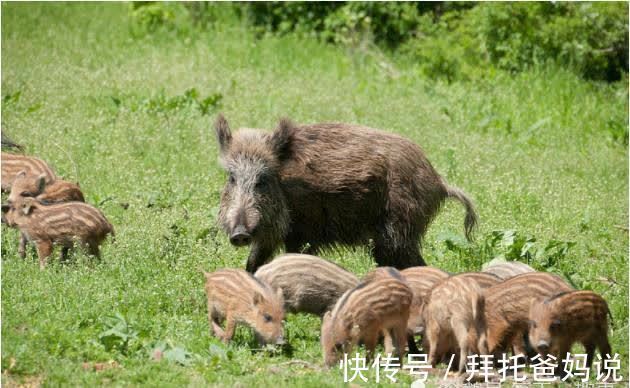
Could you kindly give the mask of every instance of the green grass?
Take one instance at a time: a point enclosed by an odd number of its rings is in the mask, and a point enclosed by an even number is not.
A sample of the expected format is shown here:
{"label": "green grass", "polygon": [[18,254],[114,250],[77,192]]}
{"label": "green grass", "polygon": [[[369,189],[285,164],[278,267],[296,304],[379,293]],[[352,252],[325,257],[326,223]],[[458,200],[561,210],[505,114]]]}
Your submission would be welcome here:
{"label": "green grass", "polygon": [[[233,127],[272,128],[282,115],[299,122],[341,121],[358,123],[402,134],[422,146],[437,169],[452,183],[473,197],[482,220],[475,245],[462,247],[463,209],[456,203],[448,203],[430,227],[424,249],[429,264],[451,271],[476,270],[485,262],[511,248],[484,248],[492,231],[516,230],[519,236],[533,236],[542,247],[552,240],[577,243],[547,268],[568,277],[575,285],[600,292],[609,302],[616,323],[611,335],[613,351],[621,354],[624,378],[628,380],[628,177],[627,148],[612,136],[611,128],[627,128],[628,84],[588,84],[563,69],[544,69],[512,75],[500,74],[490,80],[448,84],[420,78],[411,65],[393,61],[396,77],[373,56],[291,37],[256,39],[236,23],[219,24],[213,31],[182,34],[165,31],[142,37],[131,36],[126,4],[2,4],[2,129],[32,153],[50,162],[60,174],[81,184],[88,202],[99,205],[118,231],[115,243],[106,243],[100,263],[77,253],[70,264],[61,265],[55,260],[41,272],[33,255],[24,261],[17,256],[18,231],[2,228],[2,383],[40,382],[48,386],[110,384],[136,386],[275,385],[334,386],[343,381],[340,370],[322,371],[318,320],[310,316],[290,315],[286,327],[293,352],[276,353],[253,349],[251,333],[239,329],[236,340],[226,348],[208,335],[201,269],[244,268],[247,249],[234,249],[214,223],[225,176],[219,167],[212,124],[217,110],[223,111]],[[322,253],[360,275],[374,266],[366,248],[333,250]],[[99,339],[117,312],[131,325],[127,346],[107,348]],[[183,94],[194,87],[201,97],[222,93],[221,106],[205,115]],[[150,356],[157,345],[188,351],[184,366],[169,360],[152,361]],[[114,360],[117,366],[97,372],[81,366]],[[305,360],[310,367],[287,363],[291,359]],[[544,261],[533,262],[540,269]]]}

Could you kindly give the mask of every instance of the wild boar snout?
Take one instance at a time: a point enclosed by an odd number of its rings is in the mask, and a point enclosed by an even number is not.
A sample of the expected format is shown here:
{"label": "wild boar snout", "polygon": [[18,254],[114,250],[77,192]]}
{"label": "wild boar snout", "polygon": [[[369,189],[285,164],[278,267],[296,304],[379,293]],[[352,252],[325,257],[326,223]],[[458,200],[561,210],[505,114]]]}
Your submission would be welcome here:
{"label": "wild boar snout", "polygon": [[537,348],[539,352],[546,355],[549,351],[550,345],[547,341],[543,340],[540,340],[537,344]]}
{"label": "wild boar snout", "polygon": [[252,237],[250,233],[246,229],[244,225],[239,225],[235,227],[230,236],[230,243],[235,246],[243,246],[251,244]]}

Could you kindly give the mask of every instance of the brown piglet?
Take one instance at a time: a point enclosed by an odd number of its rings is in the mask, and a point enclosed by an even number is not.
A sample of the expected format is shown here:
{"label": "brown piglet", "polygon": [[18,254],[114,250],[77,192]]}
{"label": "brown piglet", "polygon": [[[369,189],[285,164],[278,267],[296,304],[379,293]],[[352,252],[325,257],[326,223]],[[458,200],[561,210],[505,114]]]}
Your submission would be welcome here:
{"label": "brown piglet", "polygon": [[406,339],[406,326],[413,294],[406,282],[391,276],[376,276],[371,280],[362,282],[354,288],[346,292],[336,304],[333,310],[325,314],[322,322],[321,333],[321,342],[324,361],[327,366],[332,366],[337,362],[340,354],[351,352],[353,347],[362,341],[365,346],[368,360],[372,358],[380,334],[392,332],[397,342],[398,355],[402,361]]}
{"label": "brown piglet", "polygon": [[434,287],[443,280],[449,277],[449,273],[433,267],[418,266],[420,267],[412,267],[401,271],[402,276],[407,282],[413,293],[413,299],[410,308],[410,313],[407,327],[409,352],[416,355],[420,352],[415,342],[415,335],[424,335],[425,325],[422,312],[428,300],[429,295]]}
{"label": "brown piglet", "polygon": [[16,177],[20,172],[24,171],[26,175],[33,178],[42,175],[48,184],[56,179],[56,175],[52,169],[47,163],[40,159],[33,157],[2,152],[1,155],[1,188],[3,192],[9,192]]}
{"label": "brown piglet", "polygon": [[255,277],[270,285],[274,290],[281,289],[283,293],[285,311],[295,313],[300,312],[323,316],[325,312],[332,309],[339,298],[348,290],[356,286],[359,282],[357,277],[336,264],[318,257],[304,254],[285,254],[277,257],[271,262],[259,268],[255,273]]}
{"label": "brown piglet", "polygon": [[74,201],[85,202],[84,196],[78,185],[64,180],[58,179],[51,181],[47,181],[43,173],[36,177],[27,175],[26,171],[22,171],[18,173],[13,181],[11,190],[8,199],[9,204],[15,201],[20,197],[36,197],[40,202],[47,203],[57,203]]}
{"label": "brown piglet", "polygon": [[608,317],[610,313],[607,303],[601,296],[591,291],[570,291],[559,293],[545,299],[532,301],[529,313],[529,339],[532,345],[541,356],[551,354],[556,357],[559,363],[567,354],[575,342],[583,343],[587,356],[587,368],[592,365],[595,349],[598,348],[603,357],[607,354],[612,355],[607,333],[608,329]]}
{"label": "brown piglet", "polygon": [[[27,175],[25,171],[21,171],[15,176],[8,199],[8,204],[10,205],[21,198],[34,197],[39,201],[46,204],[60,203],[74,201],[85,202],[83,194],[77,184],[58,179],[56,179],[51,182],[47,183],[45,175],[42,174],[37,177]],[[22,232],[18,252],[19,256],[24,258],[26,254],[26,250],[27,238]]]}
{"label": "brown piglet", "polygon": [[423,311],[426,328],[426,337],[429,348],[429,362],[434,367],[440,362],[447,353],[459,349],[459,362],[458,371],[461,375],[466,369],[467,355],[472,354],[487,354],[486,329],[484,314],[484,298],[481,289],[476,282],[457,276],[453,276],[436,285],[430,295],[428,304]]}
{"label": "brown piglet", "polygon": [[515,276],[503,282],[484,290],[484,294],[486,303],[485,314],[488,333],[488,344],[489,352],[494,355],[497,360],[501,352],[506,352],[510,345],[514,346],[514,354],[527,354],[524,339],[528,329],[529,311],[532,301],[548,297],[560,292],[573,290],[565,281],[556,275],[540,272],[535,272]]}
{"label": "brown piglet", "polygon": [[75,242],[79,242],[86,246],[90,254],[99,257],[100,253],[99,246],[108,234],[114,235],[114,228],[105,217],[102,212],[91,205],[79,202],[74,202],[46,205],[33,198],[21,198],[9,205],[3,205],[2,209],[8,225],[12,227],[16,227],[25,235],[28,240],[33,242],[36,246],[41,270],[45,267],[48,258],[52,252],[53,244],[62,245],[62,257],[65,257],[69,249],[73,246]]}
{"label": "brown piglet", "polygon": [[[219,338],[227,344],[232,338],[237,324],[245,324],[253,329],[259,343],[276,344],[283,344],[283,324],[284,314],[281,288],[274,292],[269,286],[246,271],[235,269],[223,269],[210,273],[204,272],[206,280],[205,289],[207,297],[208,317],[211,335]],[[220,327],[225,320],[225,330]]]}

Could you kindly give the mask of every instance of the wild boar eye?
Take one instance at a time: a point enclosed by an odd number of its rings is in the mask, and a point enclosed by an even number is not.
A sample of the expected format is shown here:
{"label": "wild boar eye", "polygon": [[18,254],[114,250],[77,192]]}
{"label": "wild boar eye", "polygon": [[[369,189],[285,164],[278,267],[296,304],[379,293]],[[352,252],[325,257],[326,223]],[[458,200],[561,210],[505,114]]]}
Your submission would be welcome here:
{"label": "wild boar eye", "polygon": [[235,184],[236,180],[233,174],[231,172],[229,175],[229,183],[231,184]]}
{"label": "wild boar eye", "polygon": [[272,317],[268,314],[264,314],[263,317],[265,321],[266,323],[267,321],[267,323],[272,321]]}

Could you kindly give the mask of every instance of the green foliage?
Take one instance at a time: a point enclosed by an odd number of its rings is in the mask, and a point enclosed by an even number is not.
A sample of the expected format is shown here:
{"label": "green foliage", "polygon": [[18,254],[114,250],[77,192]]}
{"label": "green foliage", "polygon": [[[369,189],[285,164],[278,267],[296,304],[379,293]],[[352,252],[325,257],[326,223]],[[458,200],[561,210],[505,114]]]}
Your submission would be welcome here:
{"label": "green foliage", "polygon": [[620,79],[628,68],[628,4],[623,2],[612,3],[483,3],[479,5],[451,3],[368,2],[304,3],[300,2],[276,3],[265,2],[245,5],[248,21],[260,31],[280,33],[294,32],[316,36],[334,43],[356,45],[364,39],[373,39],[375,43],[391,48],[404,47],[403,52],[412,55],[422,73],[431,77],[451,80],[491,75],[494,67],[509,71],[522,71],[531,67],[554,63],[569,67],[586,78],[612,81]]}
{"label": "green foliage", "polygon": [[176,31],[182,34],[189,29],[190,19],[190,15],[187,8],[178,3],[143,1],[139,2],[130,2],[131,34],[138,37],[148,34],[154,33],[160,30],[169,31]]}
{"label": "green foliage", "polygon": [[103,323],[103,331],[98,335],[99,340],[105,347],[106,351],[119,351],[125,355],[128,351],[130,342],[138,339],[138,331],[135,330],[133,326],[124,316],[117,312],[115,315],[106,317]]}
{"label": "green foliage", "polygon": [[172,114],[180,110],[193,108],[198,110],[202,116],[216,113],[221,106],[222,94],[217,92],[201,98],[197,88],[189,88],[182,95],[178,95],[171,97],[166,96],[163,90],[153,97],[117,96],[109,96],[111,101],[117,109],[127,109],[133,112],[144,111],[153,114]]}
{"label": "green foliage", "polygon": [[301,34],[316,36],[325,29],[325,21],[327,16],[342,6],[342,2],[297,2],[251,2],[244,5],[244,14],[247,21],[255,27],[258,33],[276,33],[285,34],[291,32],[297,32]]}
{"label": "green foliage", "polygon": [[459,258],[475,268],[481,268],[481,264],[493,261],[520,261],[528,264],[537,270],[562,272],[569,263],[565,261],[571,248],[577,244],[572,241],[563,241],[552,239],[545,243],[538,241],[535,237],[522,234],[514,230],[497,230],[489,233],[481,239],[481,243],[471,244],[459,235],[443,234],[437,240],[442,242],[447,250],[456,253]]}
{"label": "green foliage", "polygon": [[628,61],[628,4],[623,2],[613,3],[542,3],[506,3],[501,6],[490,4],[484,4],[470,11],[469,16],[478,19],[477,24],[491,61],[503,69],[520,71],[528,67],[551,61],[574,68],[577,72],[590,79],[619,80],[623,71],[627,71]]}

